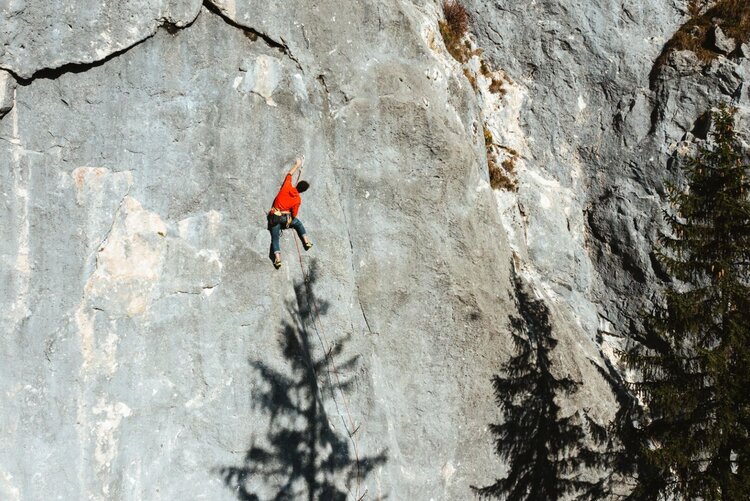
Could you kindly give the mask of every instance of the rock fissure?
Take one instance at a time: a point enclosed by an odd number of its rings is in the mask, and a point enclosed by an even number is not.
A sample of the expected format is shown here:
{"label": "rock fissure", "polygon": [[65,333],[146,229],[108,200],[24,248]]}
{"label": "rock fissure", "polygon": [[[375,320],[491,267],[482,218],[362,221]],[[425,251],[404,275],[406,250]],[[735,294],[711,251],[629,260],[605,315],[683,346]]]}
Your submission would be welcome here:
{"label": "rock fissure", "polygon": [[52,68],[44,68],[37,70],[30,76],[26,78],[21,76],[11,68],[0,66],[0,69],[7,71],[21,86],[27,86],[39,79],[43,79],[54,80],[68,73],[82,73],[94,68],[99,67],[116,58],[126,53],[150,39],[157,33],[155,32],[136,42],[124,48],[109,54],[104,58],[89,62],[71,62]]}
{"label": "rock fissure", "polygon": [[304,74],[304,70],[299,60],[295,57],[284,39],[280,37],[280,41],[276,40],[267,34],[248,26],[241,24],[224,13],[222,10],[209,0],[204,0],[203,4],[206,9],[212,13],[220,17],[224,22],[233,27],[240,30],[249,35],[251,39],[255,39],[259,38],[265,42],[268,46],[277,50],[286,56],[294,62],[300,71]]}
{"label": "rock fissure", "polygon": [[[157,34],[159,29],[163,29],[173,35],[192,26],[195,21],[200,14],[200,11],[197,16],[188,22],[181,24],[163,17],[153,32],[129,45],[111,53],[102,58],[86,62],[70,62],[54,67],[40,68],[27,77],[22,76],[19,72],[9,67],[0,65],[0,70],[7,71],[20,86],[28,86],[34,81],[40,79],[54,80],[66,74],[73,73],[82,73],[101,66],[149,40]],[[208,0],[204,0],[203,4],[209,11],[220,16],[228,24],[262,39],[267,45],[280,51],[289,57],[304,74],[304,71],[299,61],[292,53],[285,41],[278,42],[264,33],[242,25],[230,19]]]}
{"label": "rock fissure", "polygon": [[114,227],[118,220],[118,217],[121,212],[126,199],[130,194],[132,188],[132,184],[129,184],[127,188],[126,193],[121,198],[117,208],[113,214],[111,223],[106,233],[97,246],[93,248],[93,252],[96,257],[98,262],[98,253],[103,250],[108,238],[109,238],[113,231]]}
{"label": "rock fissure", "polygon": [[374,333],[371,327],[368,319],[363,305],[360,299],[358,297],[358,303],[366,326],[369,333],[372,334]]}
{"label": "rock fissure", "polygon": [[345,222],[345,226],[347,230],[347,236],[351,252],[350,257],[352,276],[352,278],[355,282],[355,289],[357,296],[357,302],[360,308],[362,315],[364,321],[368,331],[371,335],[373,333],[360,297],[360,288],[357,281],[354,259],[354,250],[350,227],[347,220],[345,212],[342,207],[342,211]]}
{"label": "rock fissure", "polygon": [[324,74],[319,74],[315,80],[322,88],[324,96],[324,104],[325,112],[326,116],[331,116],[332,114],[331,110],[332,106],[331,98],[331,94],[329,89]]}
{"label": "rock fissure", "polygon": [[306,32],[305,25],[303,24],[301,24],[301,28],[302,34],[306,44],[306,48],[309,49],[310,49],[310,41],[308,37]]}

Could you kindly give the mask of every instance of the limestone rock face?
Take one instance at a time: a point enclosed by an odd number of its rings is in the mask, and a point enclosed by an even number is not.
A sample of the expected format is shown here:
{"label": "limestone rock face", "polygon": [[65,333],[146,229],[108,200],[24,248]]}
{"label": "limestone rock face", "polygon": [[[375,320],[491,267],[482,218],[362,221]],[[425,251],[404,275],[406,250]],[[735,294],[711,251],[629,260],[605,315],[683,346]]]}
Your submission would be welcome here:
{"label": "limestone rock face", "polygon": [[14,102],[14,93],[16,86],[16,82],[10,73],[0,70],[0,119],[12,109]]}
{"label": "limestone rock face", "polygon": [[714,28],[713,34],[714,40],[713,38],[714,44],[717,50],[724,54],[729,54],[734,51],[736,47],[736,43],[733,38],[728,37],[718,26]]}
{"label": "limestone rock face", "polygon": [[[673,157],[705,132],[704,113],[723,99],[734,100],[747,131],[749,60],[719,56],[706,66],[690,52],[675,52],[655,71],[653,63],[688,12],[683,1],[660,0],[633,7],[597,0],[534,2],[467,0],[474,42],[505,80],[500,94],[470,81],[445,48],[438,27],[440,4],[432,1],[255,2],[174,0],[143,2],[35,2],[14,0],[1,5],[0,140],[2,207],[0,222],[0,396],[0,499],[244,499],[281,497],[331,499],[469,499],[471,485],[482,485],[503,474],[486,425],[501,420],[489,379],[513,352],[509,317],[517,316],[515,275],[548,304],[557,345],[552,371],[579,384],[559,405],[566,417],[581,412],[603,427],[613,420],[618,405],[607,374],[617,363],[613,349],[640,327],[637,312],[648,305],[663,276],[651,256],[666,181],[677,175]],[[265,215],[291,163],[304,154],[303,178],[311,180],[299,215],[316,247],[305,253],[288,230],[282,235],[283,268],[271,266]],[[484,128],[492,132],[498,150],[515,152],[518,192],[490,189]]]}
{"label": "limestone rock face", "polygon": [[0,60],[0,68],[12,71],[21,78],[28,79],[41,70],[52,70],[65,66],[70,70],[75,70],[77,65],[101,61],[136,44],[153,35],[159,26],[167,24],[176,28],[188,25],[195,19],[201,6],[200,0],[141,0],[122,2],[104,2],[97,0],[89,0],[74,3],[58,0],[39,2],[24,0],[9,0],[0,5],[0,17],[3,21],[0,33],[4,45]]}
{"label": "limestone rock face", "polygon": [[604,354],[641,328],[637,313],[651,308],[651,298],[663,275],[655,263],[652,252],[665,196],[664,183],[678,176],[675,154],[679,145],[699,125],[702,116],[721,101],[738,104],[740,118],[747,113],[747,58],[731,59],[719,55],[705,66],[692,51],[668,52],[665,65],[656,65],[666,43],[688,18],[686,3],[668,1],[613,8],[611,2],[587,1],[570,6],[561,2],[543,2],[529,8],[509,2],[472,2],[479,42],[488,58],[507,71],[527,96],[519,112],[528,146],[517,195],[501,203],[507,228],[512,226],[511,245],[529,255],[522,258],[531,274],[573,311],[587,335],[599,339]]}
{"label": "limestone rock face", "polygon": [[[156,30],[152,37],[103,63],[36,77],[16,89],[16,105],[0,122],[3,199],[0,247],[3,274],[1,367],[0,474],[3,498],[42,499],[235,499],[233,468],[261,467],[244,462],[252,450],[275,450],[274,437],[287,431],[322,435],[317,453],[340,462],[336,468],[316,464],[325,478],[317,487],[302,477],[289,477],[295,492],[368,492],[370,498],[460,497],[496,469],[485,428],[499,413],[491,397],[490,376],[508,352],[508,313],[512,311],[509,250],[482,159],[482,146],[466,118],[476,113],[472,93],[432,56],[421,32],[436,28],[435,12],[393,3],[380,7],[394,23],[380,30],[369,12],[350,11],[358,23],[317,12],[321,25],[304,33],[320,45],[303,57],[303,48],[261,25],[247,29],[215,8],[203,8],[188,28]],[[265,214],[295,156],[304,154],[310,184],[300,215],[316,246],[299,261],[291,233],[282,238],[284,265],[277,273],[270,264]],[[278,474],[242,487],[270,497]],[[79,62],[93,38],[54,57]],[[154,29],[157,15],[143,11],[133,26]],[[263,407],[263,394],[276,388],[275,406]],[[38,65],[14,71],[19,75],[35,75]],[[292,408],[279,401],[278,392],[289,392]],[[113,36],[111,48],[133,43]],[[281,448],[272,461],[287,464]]]}

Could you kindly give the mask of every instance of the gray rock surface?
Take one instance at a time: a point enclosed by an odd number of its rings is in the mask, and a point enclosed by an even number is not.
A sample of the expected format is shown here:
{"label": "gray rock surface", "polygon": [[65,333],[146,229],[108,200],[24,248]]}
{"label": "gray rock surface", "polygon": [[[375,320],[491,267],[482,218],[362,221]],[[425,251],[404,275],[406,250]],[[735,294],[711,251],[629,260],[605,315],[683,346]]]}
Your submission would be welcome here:
{"label": "gray rock surface", "polygon": [[714,47],[721,53],[726,55],[731,53],[735,50],[736,46],[736,42],[733,38],[729,37],[723,32],[719,26],[716,26],[713,31],[713,39]]}
{"label": "gray rock surface", "polygon": [[[1,4],[3,52],[0,56],[0,141],[2,209],[0,220],[0,322],[5,339],[0,347],[0,499],[237,499],[246,490],[268,499],[288,480],[297,498],[324,485],[368,499],[468,499],[470,486],[491,481],[503,472],[486,426],[502,417],[492,398],[491,376],[511,352],[508,317],[516,314],[511,269],[548,303],[558,344],[554,371],[581,384],[579,391],[559,404],[567,416],[579,411],[605,426],[618,408],[600,369],[618,361],[613,350],[640,329],[636,312],[648,307],[663,275],[651,258],[666,182],[678,176],[674,158],[705,134],[704,113],[723,99],[740,105],[743,133],[747,133],[749,60],[720,57],[705,66],[690,52],[674,52],[657,72],[652,65],[687,14],[685,1],[660,0],[635,6],[604,0],[560,2],[469,1],[475,43],[505,82],[503,94],[492,93],[481,77],[475,90],[440,41],[438,2],[237,2],[230,0],[147,2],[12,2]],[[300,215],[316,246],[298,258],[290,231],[283,236],[284,267],[276,273],[269,261],[265,214],[288,166],[302,153],[311,186]],[[498,151],[517,151],[518,193],[492,191],[488,183],[484,127],[492,132]],[[316,441],[318,481],[287,475],[290,459],[276,440],[287,432]],[[342,463],[328,472],[320,462],[330,455]]]}
{"label": "gray rock surface", "polygon": [[0,55],[0,68],[9,70],[23,79],[31,78],[37,71],[55,69],[65,66],[73,70],[79,65],[103,60],[136,44],[153,35],[160,26],[166,24],[181,27],[188,25],[195,19],[201,6],[201,0],[130,0],[126,2],[90,0],[74,3],[58,0],[39,1],[17,0],[8,0],[0,3],[0,37],[3,41],[3,51]]}
{"label": "gray rock surface", "polygon": [[706,67],[691,51],[671,52],[664,67],[653,67],[666,42],[687,18],[687,3],[663,1],[634,6],[601,1],[538,3],[531,8],[506,2],[478,2],[473,2],[474,26],[486,56],[526,90],[518,114],[528,146],[518,196],[501,202],[514,246],[529,253],[521,259],[534,271],[538,281],[545,284],[573,310],[589,336],[601,338],[604,354],[640,329],[637,312],[650,309],[650,299],[663,276],[654,267],[652,249],[660,221],[665,182],[678,174],[672,156],[679,141],[699,123],[701,116],[722,100],[742,104],[747,86],[746,59],[737,60],[718,57]]}
{"label": "gray rock surface", "polygon": [[[655,177],[657,188],[665,157],[654,154],[651,118],[656,99],[650,87],[649,74],[664,45],[684,19],[681,2],[650,2],[635,6],[595,0],[573,2],[540,2],[530,7],[512,2],[473,2],[474,27],[486,58],[508,73],[511,79],[522,89],[524,98],[515,104],[523,139],[519,141],[524,160],[517,197],[500,196],[506,229],[510,229],[511,241],[536,283],[550,292],[575,321],[569,328],[594,340],[608,334],[627,335],[636,321],[632,313],[648,306],[644,288],[648,281],[642,270],[650,268],[651,223],[660,211],[660,195],[651,182]],[[602,345],[603,353],[611,353],[609,345]]]}
{"label": "gray rock surface", "polygon": [[[339,370],[352,387],[339,389],[322,370],[312,381],[318,385],[324,420],[354,455],[344,427],[349,413],[359,429],[355,436],[359,456],[387,458],[361,485],[347,484],[372,499],[461,498],[470,484],[492,476],[499,464],[492,458],[486,427],[499,415],[491,396],[490,376],[508,352],[507,315],[511,310],[510,255],[482,159],[483,146],[460,118],[476,113],[471,90],[460,88],[429,53],[420,29],[436,22],[413,7],[394,33],[380,33],[384,39],[406,36],[395,54],[381,47],[381,61],[371,59],[372,43],[353,22],[345,31],[315,33],[326,55],[340,43],[355,60],[336,63],[358,77],[319,72],[251,31],[243,31],[205,8],[190,27],[170,34],[166,29],[103,64],[32,81],[18,88],[15,107],[0,123],[4,212],[0,226],[3,279],[0,384],[4,410],[0,419],[0,484],[11,499],[234,499],[236,493],[224,484],[223,467],[241,467],[252,446],[271,447],[272,429],[281,423],[258,404],[267,384],[258,362],[291,379],[295,373],[281,346],[306,299],[296,294],[303,278],[291,234],[282,238],[285,266],[277,273],[268,260],[269,239],[264,215],[295,155],[304,153],[312,186],[300,214],[317,247],[302,257],[305,271],[314,270],[320,320],[306,325],[311,355],[318,360],[334,342],[344,350],[337,357],[355,362]],[[270,479],[249,486],[268,495]],[[337,82],[348,81],[345,100]],[[335,475],[330,481],[342,486],[346,479]],[[309,488],[299,478],[294,489]]]}
{"label": "gray rock surface", "polygon": [[0,70],[0,118],[6,115],[12,108],[14,104],[14,94],[16,86],[16,82],[10,73]]}

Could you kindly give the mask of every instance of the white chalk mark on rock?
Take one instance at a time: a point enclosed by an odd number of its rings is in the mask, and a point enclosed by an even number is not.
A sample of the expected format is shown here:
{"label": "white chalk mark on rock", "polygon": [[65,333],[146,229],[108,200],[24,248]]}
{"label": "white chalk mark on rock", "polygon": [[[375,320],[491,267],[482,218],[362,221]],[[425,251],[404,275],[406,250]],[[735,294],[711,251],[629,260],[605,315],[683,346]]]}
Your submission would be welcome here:
{"label": "white chalk mark on rock", "polygon": [[124,403],[118,402],[114,404],[106,402],[102,396],[92,410],[92,413],[96,416],[104,414],[103,419],[98,420],[95,428],[96,442],[95,457],[99,470],[109,470],[111,467],[111,463],[115,458],[117,454],[117,448],[118,442],[116,434],[124,417],[129,417],[132,413],[131,409]]}
{"label": "white chalk mark on rock", "polygon": [[12,484],[13,476],[6,472],[0,471],[0,499],[11,501],[20,501],[20,490]]}
{"label": "white chalk mark on rock", "polygon": [[240,68],[245,74],[239,87],[239,91],[245,93],[253,93],[265,99],[266,103],[270,106],[277,106],[271,97],[281,81],[282,75],[282,66],[281,61],[276,58],[264,55],[260,55],[253,59],[243,62]]}
{"label": "white chalk mark on rock", "polygon": [[15,293],[16,299],[10,309],[10,317],[14,330],[17,325],[30,314],[28,306],[28,295],[31,270],[30,257],[30,240],[29,199],[28,189],[31,173],[28,163],[25,159],[26,151],[23,147],[19,129],[19,116],[18,107],[13,107],[12,112],[12,119],[13,137],[12,143],[13,173],[13,193],[15,194],[17,235],[17,250],[15,262]]}

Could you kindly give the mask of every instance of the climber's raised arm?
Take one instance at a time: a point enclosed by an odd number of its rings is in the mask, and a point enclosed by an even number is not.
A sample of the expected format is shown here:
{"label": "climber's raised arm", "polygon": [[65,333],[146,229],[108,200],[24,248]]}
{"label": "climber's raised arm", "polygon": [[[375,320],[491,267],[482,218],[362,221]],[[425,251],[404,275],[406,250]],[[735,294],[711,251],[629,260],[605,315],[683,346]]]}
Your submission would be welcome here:
{"label": "climber's raised arm", "polygon": [[300,158],[298,158],[295,163],[293,167],[291,169],[288,174],[290,175],[294,175],[294,174],[302,164],[302,159]]}

